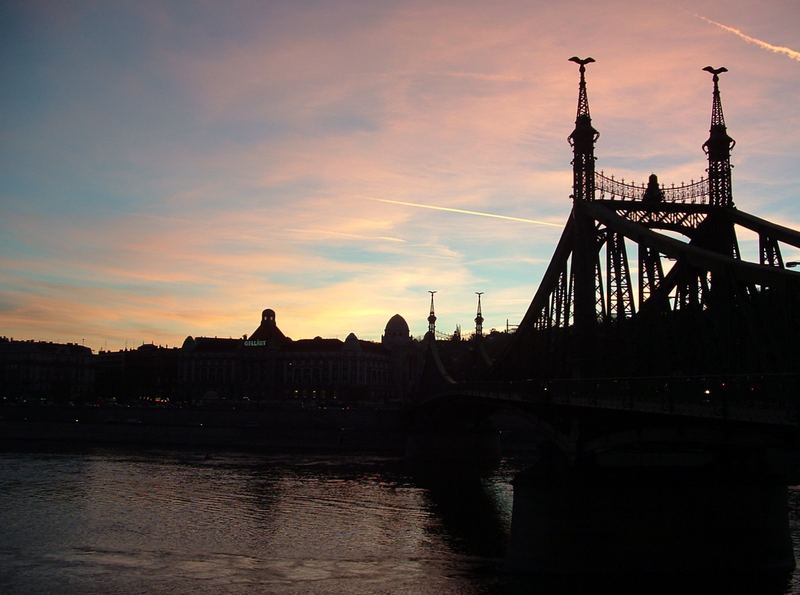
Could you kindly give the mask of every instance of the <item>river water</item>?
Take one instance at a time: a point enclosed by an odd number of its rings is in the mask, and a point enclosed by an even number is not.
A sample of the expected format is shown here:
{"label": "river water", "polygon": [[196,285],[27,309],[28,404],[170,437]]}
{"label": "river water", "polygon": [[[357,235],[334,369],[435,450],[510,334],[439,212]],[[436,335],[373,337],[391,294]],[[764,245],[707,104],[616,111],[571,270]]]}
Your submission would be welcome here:
{"label": "river water", "polygon": [[[482,593],[731,592],[733,585],[748,593],[793,593],[798,574],[772,584],[755,577],[744,583],[739,578],[684,579],[666,589],[663,578],[631,577],[532,578],[506,572],[503,560],[511,523],[512,479],[519,463],[504,461],[495,470],[478,475],[454,475],[411,468],[402,459],[337,455],[265,455],[179,451],[118,452],[0,452],[0,593]],[[799,493],[791,492],[793,537],[798,544]]]}

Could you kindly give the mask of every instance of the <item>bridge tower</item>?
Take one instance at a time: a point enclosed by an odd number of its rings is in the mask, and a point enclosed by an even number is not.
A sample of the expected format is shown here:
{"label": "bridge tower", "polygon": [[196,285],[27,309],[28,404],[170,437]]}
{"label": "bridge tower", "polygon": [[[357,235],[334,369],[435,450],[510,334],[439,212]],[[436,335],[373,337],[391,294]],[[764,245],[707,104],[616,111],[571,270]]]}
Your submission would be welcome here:
{"label": "bridge tower", "polygon": [[728,71],[725,67],[715,68],[708,66],[703,69],[713,75],[713,93],[711,121],[709,138],[702,146],[708,158],[708,171],[710,204],[714,206],[733,207],[732,192],[730,153],[736,143],[727,133],[722,106],[719,88],[719,74]]}
{"label": "bridge tower", "polygon": [[481,308],[481,295],[485,292],[475,292],[478,297],[477,314],[475,320],[475,333],[478,337],[482,336],[483,332],[483,327],[482,327],[484,319],[482,315]]}
{"label": "bridge tower", "polygon": [[597,323],[597,287],[599,267],[595,227],[593,219],[585,213],[584,204],[595,201],[595,160],[594,149],[599,133],[592,125],[589,107],[585,74],[587,65],[596,61],[590,57],[583,59],[573,57],[569,60],[578,64],[580,76],[575,127],[567,139],[573,150],[573,212],[572,223],[574,227],[572,253],[572,264],[569,279],[565,271],[561,284],[565,286],[565,295],[569,294],[568,287],[573,287],[573,314],[576,333],[580,338],[581,351],[577,355],[576,365],[580,368],[585,360],[592,356],[594,327]]}
{"label": "bridge tower", "polygon": [[575,128],[568,138],[574,154],[573,164],[573,197],[575,201],[588,200],[594,200],[594,145],[600,135],[592,126],[588,100],[585,76],[586,64],[595,62],[594,58],[588,57],[584,59],[573,57],[568,59],[580,65],[579,71],[580,75],[578,101]]}
{"label": "bridge tower", "polygon": [[[726,130],[718,83],[724,68],[704,68],[714,76],[710,134],[703,147],[708,159],[708,178],[666,186],[651,172],[647,184],[628,182],[595,170],[595,144],[599,136],[590,119],[585,70],[594,59],[572,57],[580,70],[576,124],[568,139],[573,152],[572,210],[529,308],[504,349],[485,372],[455,383],[437,359],[438,383],[425,395],[425,413],[448,422],[457,410],[470,430],[495,411],[517,409],[532,425],[532,433],[541,444],[540,463],[515,478],[510,560],[522,568],[571,574],[620,567],[648,572],[655,570],[790,569],[794,567],[784,484],[797,485],[800,374],[800,277],[781,256],[781,244],[800,251],[800,233],[741,211],[733,205],[730,155],[735,143]],[[759,259],[749,261],[738,250],[737,227],[759,235]],[[638,261],[638,300],[631,282],[628,255]]]}
{"label": "bridge tower", "polygon": [[433,291],[429,290],[430,295],[431,293],[430,311],[428,319],[427,318],[429,325],[428,330],[428,334],[430,334],[432,339],[435,339],[435,325],[437,317],[435,316],[434,307],[434,294],[438,292],[434,289]]}
{"label": "bridge tower", "polygon": [[[777,321],[778,315],[795,320],[798,276],[785,268],[780,243],[800,248],[800,234],[738,210],[733,206],[730,155],[735,143],[726,130],[719,88],[719,74],[728,69],[705,67],[713,76],[713,101],[709,136],[703,147],[708,159],[707,176],[686,184],[662,184],[652,172],[646,185],[615,178],[595,169],[595,145],[600,133],[592,126],[587,93],[586,68],[594,59],[573,57],[569,59],[580,66],[576,122],[568,139],[573,151],[572,209],[541,283],[504,356],[496,360],[491,374],[499,378],[531,378],[543,375],[577,378],[670,374],[672,370],[725,373],[759,372],[767,369],[782,370],[791,357],[778,345],[795,343],[788,325]],[[738,245],[737,226],[759,234],[759,262],[745,262]],[[638,260],[638,279],[633,279],[628,258]],[[640,342],[646,349],[633,347]]]}

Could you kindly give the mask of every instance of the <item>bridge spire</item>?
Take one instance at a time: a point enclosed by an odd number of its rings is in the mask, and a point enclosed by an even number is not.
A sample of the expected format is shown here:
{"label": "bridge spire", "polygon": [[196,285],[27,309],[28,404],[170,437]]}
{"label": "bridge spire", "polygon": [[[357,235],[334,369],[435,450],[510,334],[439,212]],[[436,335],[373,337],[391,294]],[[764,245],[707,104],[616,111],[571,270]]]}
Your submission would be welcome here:
{"label": "bridge spire", "polygon": [[586,65],[596,61],[591,57],[583,58],[573,57],[569,60],[579,65],[580,76],[577,113],[575,127],[568,140],[573,149],[573,207],[571,217],[573,221],[571,271],[563,274],[564,287],[572,286],[573,316],[576,335],[580,337],[578,352],[572,355],[576,368],[581,369],[591,366],[594,348],[595,330],[598,319],[598,295],[602,295],[598,277],[599,265],[597,234],[594,220],[587,210],[595,199],[595,166],[594,145],[600,134],[592,126],[587,96],[585,75]]}
{"label": "bridge spire", "polygon": [[435,339],[435,323],[437,318],[434,311],[434,294],[438,292],[434,289],[433,291],[429,290],[429,292],[431,295],[430,309],[430,313],[428,319],[427,319],[429,324],[428,331],[431,337]]}
{"label": "bridge spire", "polygon": [[481,308],[481,295],[485,292],[475,292],[478,297],[477,314],[475,319],[475,332],[476,336],[482,336],[483,332],[482,326],[484,319],[482,315]]}
{"label": "bridge spire", "polygon": [[730,153],[736,142],[727,134],[718,82],[720,73],[727,72],[726,67],[716,68],[708,66],[702,69],[713,75],[713,96],[711,121],[709,138],[702,147],[708,158],[708,168],[710,204],[717,206],[733,206],[732,191]]}
{"label": "bridge spire", "polygon": [[576,201],[586,200],[590,201],[594,200],[594,145],[600,134],[592,127],[585,78],[586,64],[596,62],[593,58],[589,57],[582,59],[575,56],[568,60],[579,64],[580,78],[577,111],[575,128],[567,139],[573,149],[573,194],[572,198]]}

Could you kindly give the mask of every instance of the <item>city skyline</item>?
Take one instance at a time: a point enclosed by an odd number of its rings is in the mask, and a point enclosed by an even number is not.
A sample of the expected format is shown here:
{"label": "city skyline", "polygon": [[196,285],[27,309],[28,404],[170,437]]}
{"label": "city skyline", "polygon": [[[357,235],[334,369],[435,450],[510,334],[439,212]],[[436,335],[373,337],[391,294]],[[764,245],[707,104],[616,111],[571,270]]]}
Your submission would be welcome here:
{"label": "city skyline", "polygon": [[[720,83],[729,133],[734,137],[734,202],[741,208],[795,229],[800,227],[795,156],[800,147],[795,99],[800,88],[798,9],[789,2],[740,3],[700,2],[689,4],[577,3],[568,7],[512,2],[497,5],[401,2],[373,5],[360,2],[195,4],[105,6],[79,2],[67,7],[20,3],[3,7],[3,110],[0,296],[0,335],[81,343],[99,350],[149,342],[178,346],[186,335],[237,336],[254,331],[262,308],[275,309],[281,329],[292,338],[356,335],[376,341],[389,317],[400,312],[416,336],[425,333],[429,290],[436,290],[437,330],[470,329],[481,290],[485,331],[518,322],[529,304],[571,207],[571,151],[565,139],[574,126],[577,73],[568,56],[591,55],[598,61],[586,73],[594,126],[599,130],[597,169],[643,183],[652,172],[667,184],[705,176],[706,160],[700,147],[708,134],[712,88],[704,65],[729,67]],[[757,251],[755,236],[739,237],[745,258]]]}

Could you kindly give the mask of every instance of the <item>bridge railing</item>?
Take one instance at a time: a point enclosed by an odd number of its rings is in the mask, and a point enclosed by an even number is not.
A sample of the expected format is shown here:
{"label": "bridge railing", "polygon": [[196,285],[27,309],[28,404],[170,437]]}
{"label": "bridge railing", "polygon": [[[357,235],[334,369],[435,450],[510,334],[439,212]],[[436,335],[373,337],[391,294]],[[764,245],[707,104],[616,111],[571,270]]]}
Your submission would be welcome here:
{"label": "bridge railing", "polygon": [[536,379],[508,382],[475,384],[476,394],[518,401],[654,413],[695,417],[726,419],[785,425],[800,425],[800,402],[797,397],[800,386],[800,374],[753,374],[747,375],[723,375],[597,378],[589,379]]}
{"label": "bridge railing", "polygon": [[[646,190],[645,183],[626,182],[624,178],[616,179],[613,175],[607,176],[602,172],[595,172],[595,187],[596,197],[602,199],[629,201],[641,201]],[[670,186],[660,185],[661,196],[660,200],[664,202],[690,204],[708,204],[710,192],[708,180],[702,177],[699,181],[692,181],[687,184],[682,182],[678,185],[672,184]]]}
{"label": "bridge railing", "polygon": [[586,382],[570,380],[556,383],[551,389],[561,398],[574,402],[578,399],[587,400],[596,406],[706,417],[739,419],[753,421],[770,421],[797,423],[797,402],[791,398],[797,388],[797,378],[786,376],[694,376],[682,378],[667,377],[651,378],[625,378]]}

